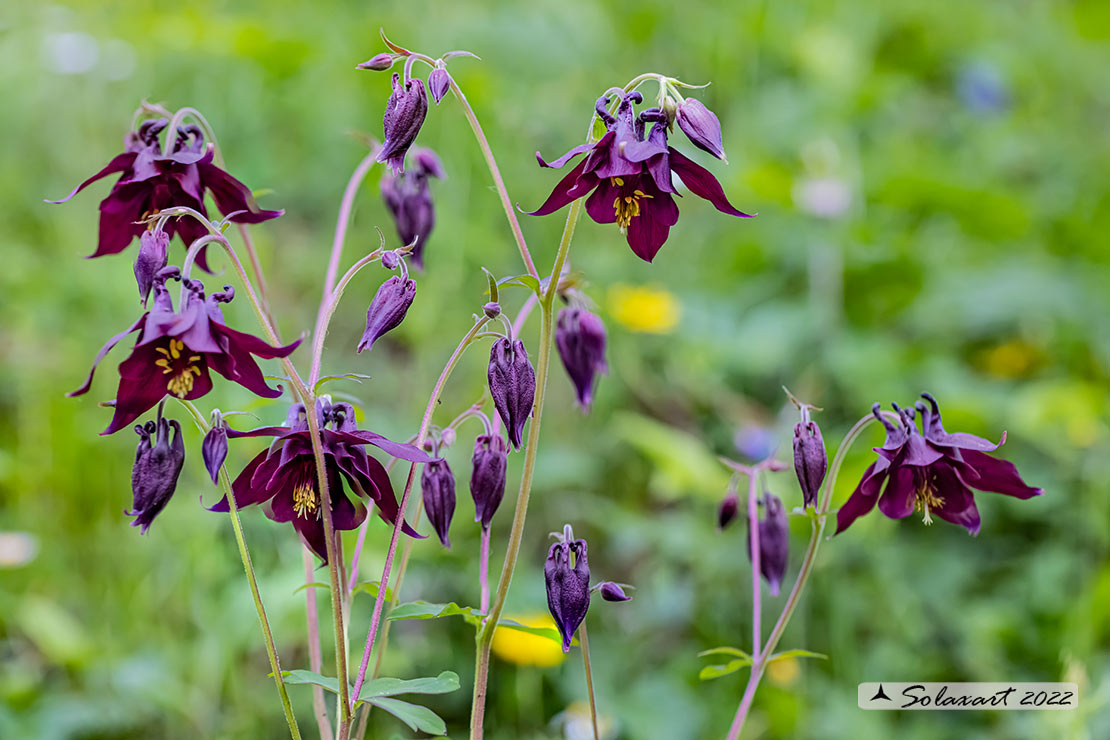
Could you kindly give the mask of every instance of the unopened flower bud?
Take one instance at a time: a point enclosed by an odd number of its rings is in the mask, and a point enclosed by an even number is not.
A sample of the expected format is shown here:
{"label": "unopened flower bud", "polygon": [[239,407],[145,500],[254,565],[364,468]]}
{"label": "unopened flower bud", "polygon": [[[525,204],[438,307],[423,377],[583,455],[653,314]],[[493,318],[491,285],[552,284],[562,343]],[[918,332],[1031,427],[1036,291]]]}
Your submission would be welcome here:
{"label": "unopened flower bud", "polygon": [[795,471],[803,493],[804,506],[817,506],[818,493],[827,471],[827,455],[819,427],[814,421],[796,423],[793,443]]}
{"label": "unopened flower bud", "polygon": [[[174,493],[184,460],[185,450],[179,423],[175,420],[168,420],[160,416],[156,421],[148,421],[145,426],[135,425],[135,431],[140,437],[132,472],[132,482],[133,500],[132,509],[124,514],[136,517],[131,526],[141,526],[141,531],[144,535],[154,519],[163,509]],[[170,428],[174,429],[174,438],[170,440]]]}
{"label": "unopened flower bud", "polygon": [[614,582],[604,582],[595,587],[600,593],[604,600],[612,602],[622,602],[631,600],[631,596],[627,595],[622,586]]}
{"label": "unopened flower bud", "polygon": [[695,146],[711,154],[717,158],[727,162],[723,146],[722,134],[720,122],[716,115],[696,99],[688,97],[677,106],[677,121],[681,129]]}
{"label": "unopened flower bud", "polygon": [[555,332],[555,343],[562,362],[575,387],[578,404],[585,411],[591,404],[595,379],[598,373],[605,373],[608,369],[605,359],[606,333],[600,318],[586,310],[578,308],[568,308],[560,311]]}
{"label": "unopened flower bud", "polygon": [[412,278],[403,279],[399,276],[393,276],[384,282],[379,288],[368,309],[365,330],[357,349],[358,353],[371,348],[378,339],[401,323],[414,299],[416,291],[416,283]]}
{"label": "unopened flower bud", "polygon": [[427,515],[443,546],[450,547],[449,530],[456,506],[455,479],[446,461],[439,459],[425,464],[421,479],[422,496]]}
{"label": "unopened flower bud", "polygon": [[437,105],[439,104],[448,91],[450,86],[450,76],[446,69],[441,66],[436,66],[429,75],[427,86],[429,92]]}
{"label": "unopened flower bud", "polygon": [[472,473],[470,481],[470,490],[475,506],[475,521],[481,523],[483,529],[488,529],[493,517],[503,498],[506,486],[507,448],[504,440],[499,433],[492,435],[481,435],[476,438],[472,462]]}
{"label": "unopened flower bud", "polygon": [[483,312],[489,319],[495,319],[501,314],[501,308],[498,302],[489,302],[483,306]]}
{"label": "unopened flower bud", "polygon": [[395,174],[403,172],[405,155],[417,136],[424,121],[427,111],[427,99],[423,81],[418,78],[412,78],[402,85],[399,74],[394,73],[392,80],[393,91],[388,100],[384,116],[384,140],[376,158],[378,162],[387,163]]}
{"label": "unopened flower bud", "polygon": [[423,267],[423,256],[425,245],[435,225],[435,210],[428,182],[430,177],[442,178],[446,176],[441,162],[434,152],[426,148],[411,149],[410,166],[403,174],[395,176],[387,173],[382,179],[380,185],[383,199],[394,221],[399,238],[403,244],[414,244],[410,260],[419,267]]}
{"label": "unopened flower bud", "polygon": [[395,251],[385,251],[381,257],[381,263],[383,267],[389,270],[396,270],[400,263],[400,258]]}
{"label": "unopened flower bud", "polygon": [[583,539],[556,542],[550,547],[544,570],[548,604],[550,612],[563,639],[563,650],[568,653],[576,631],[586,616],[590,602],[589,572],[586,543]]}
{"label": "unopened flower bud", "polygon": [[377,71],[384,71],[390,69],[396,61],[397,57],[390,53],[384,52],[376,55],[367,61],[357,65],[357,69]]}
{"label": "unopened flower bud", "polygon": [[134,265],[134,272],[143,304],[145,305],[152,288],[155,275],[167,265],[167,251],[170,235],[162,230],[153,231],[147,230],[140,235],[140,247]]}
{"label": "unopened flower bud", "polygon": [[536,385],[535,373],[521,339],[513,341],[503,337],[494,342],[491,348],[490,361],[487,375],[492,398],[501,419],[505,425],[510,441],[515,449],[520,449],[523,439],[522,434],[525,423],[532,412]]}
{"label": "unopened flower bud", "polygon": [[718,510],[718,523],[719,529],[724,530],[734,519],[738,513],[739,501],[737,494],[733,492],[727,495],[722,501]]}
{"label": "unopened flower bud", "polygon": [[[777,596],[786,571],[788,558],[788,528],[787,515],[780,499],[769,493],[765,493],[763,498],[764,516],[757,523],[759,534],[760,573],[767,582],[771,595]],[[749,533],[746,551],[751,559],[751,547],[750,528],[753,524],[749,522]]]}
{"label": "unopened flower bud", "polygon": [[219,470],[226,459],[228,451],[227,431],[221,422],[212,426],[204,437],[202,444],[202,457],[207,470],[214,484],[218,483]]}

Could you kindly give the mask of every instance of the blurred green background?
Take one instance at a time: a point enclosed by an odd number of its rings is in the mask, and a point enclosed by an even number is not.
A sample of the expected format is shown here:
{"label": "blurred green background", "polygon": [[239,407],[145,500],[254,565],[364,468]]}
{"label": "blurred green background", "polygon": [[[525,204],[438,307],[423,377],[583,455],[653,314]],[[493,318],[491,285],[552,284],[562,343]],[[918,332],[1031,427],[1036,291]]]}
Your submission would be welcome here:
{"label": "blurred green background", "polygon": [[[610,330],[609,368],[590,416],[572,410],[570,383],[555,365],[524,549],[507,613],[544,613],[542,566],[549,532],[569,521],[589,542],[594,576],[637,585],[631,604],[595,603],[589,618],[600,708],[615,738],[723,738],[743,688],[745,673],[700,683],[698,651],[720,645],[749,646],[750,594],[743,525],[717,533],[714,510],[729,477],[715,459],[775,448],[788,457],[792,417],[780,385],[817,404],[828,447],[876,401],[910,404],[923,389],[940,399],[947,427],[995,438],[1009,430],[1005,453],[1046,496],[1025,502],[981,493],[982,533],[871,516],[823,547],[811,586],[782,644],[831,656],[779,668],[763,681],[746,738],[1100,738],[1110,736],[1110,431],[1106,390],[1110,364],[1110,126],[1110,6],[1102,2],[757,2],[525,3],[203,1],[186,3],[5,3],[0,9],[0,353],[0,530],[6,530],[0,584],[0,735],[3,739],[280,738],[285,730],[228,520],[200,507],[217,499],[199,460],[199,435],[188,429],[189,459],[175,498],[144,538],[127,524],[132,434],[101,438],[122,347],[109,358],[89,397],[70,399],[102,341],[135,319],[134,249],[91,262],[103,182],[64,206],[47,206],[118,153],[133,109],[144,99],[201,109],[216,128],[230,170],[287,215],[254,229],[285,338],[310,328],[343,184],[365,149],[359,134],[378,136],[390,78],[353,67],[383,49],[376,32],[433,55],[463,47],[483,57],[450,65],[486,128],[514,201],[535,208],[559,178],[535,165],[535,150],[554,157],[579,142],[598,94],[647,70],[713,84],[698,95],[723,122],[728,166],[701,155],[677,131],[671,142],[715,171],[734,204],[760,216],[741,223],[691,196],[654,266],[637,260],[614,228],[581,222],[571,256]],[[360,397],[368,427],[401,439],[414,433],[434,377],[484,299],[483,265],[501,276],[522,271],[488,176],[459,108],[451,99],[431,110],[418,142],[441,153],[450,180],[433,183],[439,218],[408,319],[370,354],[354,355],[367,303],[384,274],[374,269],[356,279],[333,324],[324,371],[370,373],[373,381],[334,388]],[[490,739],[582,738],[584,686],[577,648],[563,664],[538,668],[494,658],[487,725]],[[875,680],[1077,681],[1081,707],[1075,712],[860,712],[855,684]],[[461,484],[450,553],[429,538],[416,544],[403,598],[477,603],[477,535],[466,485],[474,425],[465,427],[449,457]],[[285,668],[307,668],[300,546],[290,529],[249,510],[244,521]],[[456,670],[464,688],[431,701],[455,737],[465,736],[473,658],[472,632],[461,620],[399,623],[386,656],[385,675],[409,677]],[[361,191],[344,263],[377,246],[376,225],[397,245],[373,175]],[[444,424],[482,391],[485,345],[466,357],[436,418]],[[286,412],[221,381],[201,407],[244,408],[273,423]],[[564,219],[521,217],[537,263],[549,267]],[[494,523],[493,572],[499,572],[521,459],[513,455],[507,499]],[[375,520],[362,564],[364,580],[378,578],[389,529]],[[834,505],[843,501],[871,455],[861,443],[846,464]],[[306,737],[316,736],[307,687],[290,687]],[[376,711],[370,737],[412,736],[400,722]],[[791,472],[768,481],[790,508],[801,503]],[[361,645],[372,602],[358,595],[350,636]],[[230,323],[257,332],[242,297],[226,310]],[[249,440],[233,443],[229,463],[238,468],[261,447]],[[794,521],[791,580],[809,527]],[[769,622],[783,598],[765,600]]]}

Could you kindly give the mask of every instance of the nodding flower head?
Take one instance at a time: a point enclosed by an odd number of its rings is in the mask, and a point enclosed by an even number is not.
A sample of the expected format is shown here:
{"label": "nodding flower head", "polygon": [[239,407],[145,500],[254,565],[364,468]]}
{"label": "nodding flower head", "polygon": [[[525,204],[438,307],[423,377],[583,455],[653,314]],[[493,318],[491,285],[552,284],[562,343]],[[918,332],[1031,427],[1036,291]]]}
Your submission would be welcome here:
{"label": "nodding flower head", "polygon": [[357,348],[358,353],[371,348],[379,338],[402,323],[415,297],[416,291],[416,282],[411,278],[393,275],[380,286],[367,311],[366,324],[363,336]]}
{"label": "nodding flower head", "polygon": [[[162,511],[174,493],[185,457],[185,450],[179,423],[175,420],[167,420],[159,413],[157,420],[133,427],[140,438],[131,476],[133,497],[132,509],[123,513],[136,517],[131,526],[141,526],[141,533],[145,534],[156,516]],[[172,442],[170,438],[171,426],[174,432]]]}
{"label": "nodding flower head", "polygon": [[795,425],[793,445],[795,471],[803,493],[804,506],[816,506],[818,493],[827,471],[827,455],[820,430],[816,422],[808,419],[808,408],[803,413],[803,420]]}
{"label": "nodding flower head", "polygon": [[676,108],[676,119],[679,126],[694,146],[727,163],[723,146],[721,125],[719,120],[715,114],[699,101],[691,97],[687,97]]}
{"label": "nodding flower head", "polygon": [[476,438],[472,460],[472,473],[470,481],[470,490],[475,506],[475,521],[480,523],[484,529],[488,529],[494,515],[504,496],[506,484],[507,458],[508,451],[503,437],[498,433],[480,435]]}
{"label": "nodding flower head", "polygon": [[427,88],[437,106],[449,90],[451,78],[447,70],[440,64],[439,64],[429,73]]}
{"label": "nodding flower head", "polygon": [[605,358],[606,346],[606,333],[604,325],[598,316],[581,308],[566,308],[559,312],[555,334],[555,343],[561,360],[574,385],[579,406],[587,411],[592,401],[595,379],[599,373],[605,373],[608,369]]}
{"label": "nodding flower head", "polygon": [[433,460],[425,465],[421,479],[421,486],[423,501],[428,517],[444,547],[450,547],[449,530],[456,506],[455,478],[446,461],[447,460]]}
{"label": "nodding flower head", "polygon": [[548,605],[563,640],[563,651],[568,652],[576,632],[586,615],[590,602],[589,573],[586,542],[581,539],[566,539],[550,546],[544,568]]}
{"label": "nodding flower head", "polygon": [[394,73],[392,79],[392,92],[387,102],[383,120],[384,132],[384,140],[376,158],[378,162],[386,163],[396,175],[403,172],[405,155],[415,140],[425,119],[428,107],[426,93],[423,81],[418,78],[410,78],[402,84],[400,74]]}
{"label": "nodding flower head", "polygon": [[[876,505],[887,518],[902,519],[918,511],[926,524],[931,524],[933,515],[952,523],[964,526],[972,536],[979,533],[981,522],[971,489],[999,493],[1021,499],[1042,495],[1044,490],[1026,485],[1012,463],[988,454],[1005,443],[1005,432],[998,444],[967,433],[949,433],[943,428],[938,404],[931,395],[924,393],[913,409],[892,405],[899,418],[899,424],[892,423],[880,413],[878,402],[871,411],[887,430],[886,440],[882,447],[874,448],[878,458],[866,470],[858,486],[837,513],[837,533],[843,532],[858,518],[872,511]],[[915,424],[915,410],[921,414],[921,432]]]}
{"label": "nodding flower head", "polygon": [[168,258],[168,246],[170,238],[169,234],[159,228],[158,230],[144,230],[140,238],[140,247],[134,265],[134,273],[143,305],[145,306],[153,286],[154,277],[167,266]]}
{"label": "nodding flower head", "polygon": [[[787,516],[781,500],[772,494],[766,492],[762,499],[764,515],[757,523],[759,534],[760,574],[767,583],[772,595],[777,596],[787,568],[788,552],[788,527]],[[748,545],[745,550],[751,559],[751,523],[749,522]]]}
{"label": "nodding flower head", "polygon": [[446,175],[441,162],[432,150],[424,148],[413,148],[412,153],[412,165],[404,173],[397,175],[388,173],[383,176],[380,186],[383,199],[393,219],[401,244],[414,244],[411,254],[412,262],[422,269],[425,245],[435,226],[435,210],[429,187],[429,177],[443,179]]}
{"label": "nodding flower head", "polygon": [[505,425],[511,443],[517,450],[522,446],[524,425],[532,412],[536,386],[535,372],[529,360],[523,342],[503,337],[493,341],[487,375],[492,398],[501,419]]}
{"label": "nodding flower head", "polygon": [[219,471],[226,459],[228,451],[227,429],[220,417],[211,425],[202,442],[202,459],[214,485],[218,483]]}

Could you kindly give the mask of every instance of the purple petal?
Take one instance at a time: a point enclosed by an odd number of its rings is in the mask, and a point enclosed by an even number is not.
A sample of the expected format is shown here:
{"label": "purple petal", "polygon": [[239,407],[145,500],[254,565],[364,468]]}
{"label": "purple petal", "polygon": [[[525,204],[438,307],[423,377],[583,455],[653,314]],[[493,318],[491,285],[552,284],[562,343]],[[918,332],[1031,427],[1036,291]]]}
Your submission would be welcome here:
{"label": "purple petal", "polygon": [[586,201],[585,207],[590,218],[599,224],[610,224],[616,222],[616,211],[614,202],[620,193],[620,187],[614,184],[611,179],[607,178],[599,181],[596,188]]}
{"label": "purple petal", "polygon": [[681,179],[692,193],[713,203],[718,210],[724,213],[740,217],[752,217],[752,214],[748,214],[738,210],[729,203],[720,184],[710,172],[686,157],[672,147],[669,151],[669,160],[671,168]]}
{"label": "purple petal", "polygon": [[915,472],[914,468],[906,466],[898,466],[888,477],[888,481],[879,500],[879,509],[887,517],[893,519],[905,518],[913,513],[916,501]]}
{"label": "purple petal", "polygon": [[65,197],[59,200],[47,200],[46,202],[53,204],[59,204],[67,202],[89,185],[98,180],[108,176],[114,173],[126,171],[132,164],[136,156],[135,152],[128,152],[116,156],[101,170],[87,179],[79,185]]}
{"label": "purple petal", "polygon": [[936,470],[937,484],[937,492],[943,499],[943,504],[936,508],[929,508],[931,513],[946,521],[963,526],[974,536],[978,534],[980,529],[980,516],[975,503],[972,492],[963,483],[952,468],[945,466],[938,466]]}
{"label": "purple petal", "polygon": [[352,444],[369,444],[377,447],[394,457],[412,462],[425,463],[437,459],[412,444],[394,442],[379,434],[369,431],[357,429],[345,432],[332,432],[337,439]]}
{"label": "purple petal", "polygon": [[[578,189],[580,176],[584,181],[588,178],[583,175],[587,159],[577,165],[561,179],[547,199],[538,209],[527,214],[537,216],[548,215],[566,206],[582,193],[574,194]],[[596,182],[596,178],[589,174],[588,177],[592,177]]]}
{"label": "purple petal", "polygon": [[1027,499],[1044,494],[1043,489],[1029,486],[1021,478],[1015,466],[1009,461],[993,457],[984,453],[973,450],[964,450],[962,454],[964,459],[980,475],[978,480],[965,482],[978,490],[1000,493],[1022,499]]}
{"label": "purple petal", "polygon": [[539,152],[536,152],[536,157],[541,167],[550,168],[561,168],[570,160],[579,155],[591,150],[595,146],[592,144],[583,144],[573,148],[563,155],[550,163],[546,162],[542,157]]}
{"label": "purple petal", "polygon": [[858,518],[870,512],[878,501],[878,494],[887,475],[889,464],[884,460],[880,459],[870,465],[866,470],[858,486],[845,503],[837,512],[837,527],[836,534],[843,532]]}
{"label": "purple petal", "polygon": [[231,217],[231,221],[238,223],[258,223],[281,216],[285,211],[279,210],[263,210],[258,207],[249,188],[225,171],[213,164],[197,164],[204,185],[211,190],[219,209],[225,216],[238,211],[246,211]]}
{"label": "purple petal", "polygon": [[640,215],[632,218],[627,231],[627,241],[633,252],[642,259],[650,263],[668,238],[669,230],[678,220],[678,209],[670,194],[656,191],[651,199],[640,198]]}
{"label": "purple petal", "polygon": [[146,318],[148,314],[143,314],[132,326],[108,340],[102,347],[95,358],[91,369],[83,385],[75,391],[65,394],[69,397],[73,397],[81,395],[85,393],[89,390],[96,369],[98,365],[112,348],[127,335],[137,330]]}

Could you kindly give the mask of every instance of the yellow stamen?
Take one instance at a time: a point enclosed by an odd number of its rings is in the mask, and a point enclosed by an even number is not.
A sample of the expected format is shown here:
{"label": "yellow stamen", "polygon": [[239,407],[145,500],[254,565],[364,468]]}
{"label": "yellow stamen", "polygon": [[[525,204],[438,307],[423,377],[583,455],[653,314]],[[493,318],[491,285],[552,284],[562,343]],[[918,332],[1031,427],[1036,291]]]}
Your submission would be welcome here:
{"label": "yellow stamen", "polygon": [[[640,215],[641,211],[639,200],[643,198],[649,199],[653,197],[636,188],[631,195],[618,195],[613,202],[618,228],[623,232],[630,226],[632,219]],[[613,185],[620,187],[625,183],[621,178],[614,177],[610,179]]]}
{"label": "yellow stamen", "polygon": [[923,521],[925,525],[932,525],[932,518],[930,514],[930,509],[937,509],[944,506],[945,499],[936,495],[937,490],[936,485],[935,475],[931,475],[919,483],[916,493],[915,510],[924,512]]}
{"label": "yellow stamen", "polygon": [[307,482],[301,482],[293,490],[294,510],[297,515],[308,519],[308,513],[317,512],[317,503],[315,490],[311,484]]}
{"label": "yellow stamen", "polygon": [[153,362],[156,366],[162,368],[162,375],[170,375],[167,384],[167,392],[179,398],[184,398],[193,390],[195,378],[201,376],[202,372],[198,365],[202,360],[202,354],[186,355],[182,354],[186,348],[182,340],[176,339],[170,339],[167,347],[156,347],[155,351],[163,356]]}

